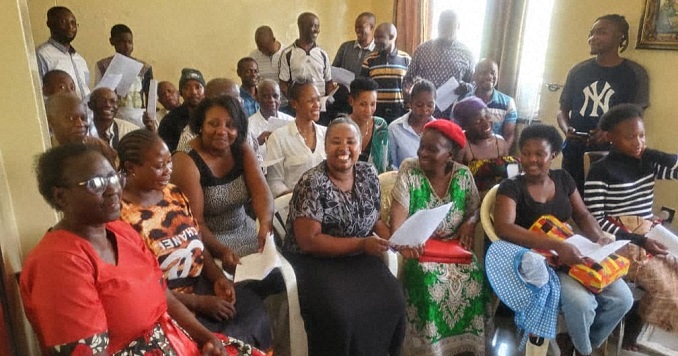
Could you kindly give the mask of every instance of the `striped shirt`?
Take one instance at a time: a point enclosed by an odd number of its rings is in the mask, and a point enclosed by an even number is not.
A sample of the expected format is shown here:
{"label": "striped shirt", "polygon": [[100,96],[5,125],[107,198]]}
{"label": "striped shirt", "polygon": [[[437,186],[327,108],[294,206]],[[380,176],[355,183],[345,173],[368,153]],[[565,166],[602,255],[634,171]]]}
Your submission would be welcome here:
{"label": "striped shirt", "polygon": [[403,79],[407,72],[411,59],[407,53],[395,48],[390,54],[383,51],[375,51],[369,54],[365,59],[362,66],[362,76],[370,77],[378,83],[379,87],[377,91],[377,108],[375,115],[383,118],[389,123],[395,119],[405,114],[403,91]]}
{"label": "striped shirt", "polygon": [[652,217],[652,210],[654,194],[655,179],[678,179],[678,156],[650,149],[646,149],[640,160],[614,151],[599,161],[593,164],[586,180],[584,191],[584,200],[589,210],[604,230],[614,234],[619,231],[619,226],[609,217],[632,216],[637,216],[648,219]]}

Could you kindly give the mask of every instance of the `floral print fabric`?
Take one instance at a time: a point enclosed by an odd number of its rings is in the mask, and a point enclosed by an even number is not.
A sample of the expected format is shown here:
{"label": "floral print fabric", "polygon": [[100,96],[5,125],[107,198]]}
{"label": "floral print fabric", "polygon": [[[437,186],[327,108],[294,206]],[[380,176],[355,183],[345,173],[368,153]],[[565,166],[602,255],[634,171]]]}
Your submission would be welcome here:
{"label": "floral print fabric", "polygon": [[[470,352],[476,355],[483,355],[485,342],[484,335],[485,308],[487,296],[483,273],[475,257],[471,264],[450,264],[430,262],[421,263],[416,260],[407,260],[404,266],[403,281],[406,297],[408,330],[405,340],[405,354],[418,355],[452,355],[464,352]],[[447,239],[454,238],[463,222],[479,208],[479,197],[470,171],[463,165],[455,164],[447,194],[441,198],[436,195],[416,159],[406,159],[401,166],[392,197],[409,210],[409,216],[420,210],[433,208],[452,202],[452,206],[447,216],[430,238]]]}

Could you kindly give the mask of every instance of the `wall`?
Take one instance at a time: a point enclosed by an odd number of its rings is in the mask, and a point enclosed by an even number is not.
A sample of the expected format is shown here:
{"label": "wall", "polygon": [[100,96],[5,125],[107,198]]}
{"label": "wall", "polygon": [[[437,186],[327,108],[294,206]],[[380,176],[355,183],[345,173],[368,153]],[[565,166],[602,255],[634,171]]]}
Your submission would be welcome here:
{"label": "wall", "polygon": [[4,160],[4,173],[0,168],[0,244],[5,258],[4,265],[8,271],[8,275],[2,277],[8,286],[8,291],[11,307],[11,319],[19,328],[17,335],[21,355],[37,354],[30,343],[25,340],[31,338],[19,301],[16,283],[13,273],[19,271],[23,257],[32,248],[48,227],[56,222],[56,214],[44,202],[38,193],[32,169],[34,155],[45,150],[46,145],[47,131],[44,119],[44,112],[37,79],[37,68],[28,21],[21,21],[27,17],[26,0],[0,1],[0,22],[2,26],[3,50],[3,69],[10,74],[0,77],[0,87],[5,88],[0,96],[0,105],[3,109],[2,114],[2,130],[0,130],[0,151]]}
{"label": "wall", "polygon": [[[622,55],[639,63],[645,67],[650,77],[650,106],[646,112],[646,128],[648,146],[670,152],[678,152],[676,141],[677,123],[675,119],[675,94],[678,81],[678,71],[672,70],[678,62],[678,51],[635,49],[639,23],[642,15],[644,0],[625,1],[607,0],[590,1],[584,0],[557,0],[554,5],[554,12],[550,36],[544,79],[545,83],[564,83],[568,70],[577,63],[590,57],[587,39],[590,28],[597,17],[611,13],[617,13],[625,16],[630,25],[630,46]],[[655,197],[655,211],[664,206],[678,208],[678,187],[676,181],[658,181]],[[558,108],[559,91],[555,93],[550,92],[544,88],[542,93],[540,118],[545,122],[555,124],[555,119]],[[678,227],[678,216],[673,223],[673,227]]]}
{"label": "wall", "polygon": [[373,11],[380,21],[391,21],[393,1],[371,1],[349,0],[343,2],[299,0],[285,2],[266,0],[228,1],[224,0],[202,0],[194,2],[173,2],[154,0],[142,2],[127,0],[106,3],[90,1],[6,0],[0,2],[0,20],[3,42],[3,67],[9,75],[2,76],[0,80],[3,90],[0,101],[3,112],[0,136],[0,242],[5,260],[1,261],[9,272],[2,277],[9,286],[11,318],[18,329],[16,336],[21,356],[38,354],[34,337],[23,315],[14,274],[20,270],[23,259],[43,235],[47,227],[56,223],[57,217],[39,195],[32,169],[34,155],[44,151],[48,144],[48,135],[35,58],[34,47],[49,38],[49,31],[46,26],[46,11],[53,5],[62,5],[73,9],[80,26],[78,36],[73,45],[83,54],[92,70],[97,60],[113,54],[113,50],[108,41],[110,27],[117,23],[127,23],[135,33],[136,50],[134,54],[153,65],[156,78],[177,82],[181,68],[188,66],[200,68],[208,79],[218,76],[235,77],[235,65],[238,59],[248,54],[254,48],[253,33],[257,26],[269,24],[283,43],[289,44],[297,37],[296,18],[302,11],[312,11],[319,15],[321,22],[320,44],[332,57],[341,42],[354,38],[353,27],[355,17],[362,11]]}
{"label": "wall", "polygon": [[31,0],[29,5],[33,36],[37,45],[49,38],[49,31],[46,25],[46,11],[56,4],[68,7],[73,11],[79,24],[78,34],[73,44],[87,61],[92,72],[96,61],[114,54],[113,47],[109,44],[110,28],[117,23],[123,23],[129,26],[135,35],[135,49],[133,55],[151,64],[157,79],[177,82],[182,67],[194,67],[200,69],[208,80],[217,76],[236,78],[235,66],[238,60],[247,55],[255,48],[253,31],[261,25],[270,25],[279,41],[286,45],[291,44],[298,36],[296,20],[300,12],[308,11],[316,13],[320,17],[321,28],[318,43],[333,57],[342,42],[356,37],[353,31],[355,16],[364,11],[373,11],[380,21],[391,21],[393,1],[363,1],[357,0],[335,1],[292,0],[285,2],[269,0],[250,0],[242,1],[210,0],[170,2],[159,0],[138,1],[124,0],[109,2],[104,6],[99,1],[65,0],[61,1]]}

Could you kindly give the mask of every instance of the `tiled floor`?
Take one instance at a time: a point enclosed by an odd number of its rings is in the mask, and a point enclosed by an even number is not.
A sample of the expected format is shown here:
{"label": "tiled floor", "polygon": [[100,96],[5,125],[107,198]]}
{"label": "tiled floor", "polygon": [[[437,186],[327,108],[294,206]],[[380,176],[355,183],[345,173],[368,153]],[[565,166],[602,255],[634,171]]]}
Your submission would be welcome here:
{"label": "tiled floor", "polygon": [[[524,355],[525,351],[519,351],[518,348],[520,342],[519,335],[513,322],[513,317],[512,312],[500,309],[495,316],[495,330],[490,342],[489,349],[487,353],[490,356],[513,356]],[[607,355],[613,356],[617,355],[616,350],[616,336],[613,335],[608,344],[608,350]],[[623,350],[618,354],[621,356],[633,356],[648,355],[647,353],[635,352]],[[559,351],[552,347],[549,350],[548,355],[559,356]],[[601,355],[601,353],[594,353],[594,355]]]}

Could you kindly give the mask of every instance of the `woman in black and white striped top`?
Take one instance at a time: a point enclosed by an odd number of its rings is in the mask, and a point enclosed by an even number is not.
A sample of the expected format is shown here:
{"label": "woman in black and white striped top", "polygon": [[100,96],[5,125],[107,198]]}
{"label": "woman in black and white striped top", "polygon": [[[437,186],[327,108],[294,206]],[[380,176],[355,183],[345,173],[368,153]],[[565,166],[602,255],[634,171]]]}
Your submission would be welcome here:
{"label": "woman in black and white striped top", "polygon": [[643,121],[643,111],[639,106],[632,104],[621,104],[610,109],[600,120],[600,129],[605,132],[612,146],[610,154],[592,165],[585,184],[584,199],[588,208],[604,230],[613,234],[623,231],[616,222],[616,217],[625,216],[635,216],[645,219],[653,219],[652,209],[655,179],[678,179],[678,155],[666,153],[645,147],[645,131]]}
{"label": "woman in black and white striped top", "polygon": [[[628,255],[634,259],[629,277],[646,291],[640,304],[639,313],[644,323],[643,330],[653,334],[655,326],[668,330],[675,330],[678,325],[678,295],[674,292],[678,286],[678,269],[675,264],[675,257],[668,255],[666,249],[663,245],[643,235],[649,230],[650,223],[642,224],[643,220],[649,220],[653,218],[652,210],[655,179],[678,179],[678,155],[665,153],[645,147],[645,133],[642,108],[633,104],[622,104],[612,108],[602,116],[598,126],[605,132],[612,146],[610,154],[592,165],[585,184],[584,198],[588,208],[604,230],[616,235],[617,239],[630,239],[635,244],[646,249],[652,255],[666,255],[666,258],[650,258],[631,251]],[[625,226],[621,217],[637,217],[633,224],[642,227],[630,226],[627,219]],[[635,335],[628,339],[627,347],[633,348],[635,343]]]}

